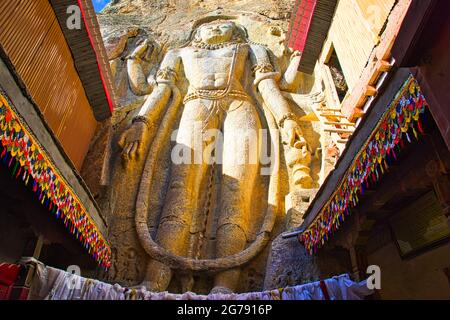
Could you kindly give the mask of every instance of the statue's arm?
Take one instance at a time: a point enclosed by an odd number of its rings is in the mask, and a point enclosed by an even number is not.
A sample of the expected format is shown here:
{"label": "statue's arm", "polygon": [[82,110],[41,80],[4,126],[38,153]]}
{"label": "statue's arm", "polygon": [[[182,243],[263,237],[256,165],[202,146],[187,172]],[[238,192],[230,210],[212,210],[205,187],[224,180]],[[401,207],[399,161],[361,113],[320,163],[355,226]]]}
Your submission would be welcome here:
{"label": "statue's arm", "polygon": [[284,91],[292,92],[296,92],[300,83],[300,74],[298,71],[301,59],[301,53],[298,51],[294,51],[291,56],[289,65],[282,78],[280,82],[280,89]]}
{"label": "statue's arm", "polygon": [[178,75],[177,77],[181,64],[181,58],[179,55],[178,50],[172,50],[167,53],[162,62],[156,78],[157,85],[155,89],[145,102],[138,115],[137,120],[141,119],[150,124],[154,122],[154,119],[158,118],[161,113],[164,109],[171,95],[171,85],[175,85]]}
{"label": "statue's arm", "polygon": [[131,127],[126,130],[122,135],[119,141],[119,146],[123,148],[122,157],[126,160],[132,159],[138,155],[142,149],[142,143],[145,139],[149,130],[166,106],[170,98],[172,89],[171,88],[175,83],[177,79],[177,74],[181,65],[181,58],[177,50],[171,50],[166,55],[157,74],[157,85],[151,94],[147,99],[138,114],[133,120]]}
{"label": "statue's arm", "polygon": [[271,64],[267,50],[262,45],[252,45],[250,57],[253,64],[253,71],[255,75],[255,80],[254,84],[258,89],[265,103],[273,115],[279,127],[285,134],[286,143],[287,143],[293,147],[296,142],[305,143],[301,130],[289,105],[285,98],[283,96],[279,87],[278,82],[281,76],[278,72],[274,72],[273,64]]}
{"label": "statue's arm", "polygon": [[142,66],[142,60],[144,55],[149,49],[149,45],[147,40],[146,40],[138,46],[127,58],[127,71],[130,87],[133,93],[140,96],[149,94],[153,91],[154,84],[149,83],[144,73]]}

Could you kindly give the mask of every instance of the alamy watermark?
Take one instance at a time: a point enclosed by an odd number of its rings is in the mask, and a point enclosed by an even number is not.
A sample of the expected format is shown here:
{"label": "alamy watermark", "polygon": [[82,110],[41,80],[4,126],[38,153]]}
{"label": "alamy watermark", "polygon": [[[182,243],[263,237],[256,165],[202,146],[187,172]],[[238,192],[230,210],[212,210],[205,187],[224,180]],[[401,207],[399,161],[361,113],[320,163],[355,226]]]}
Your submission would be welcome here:
{"label": "alamy watermark", "polygon": [[231,166],[253,165],[260,164],[261,166],[260,175],[271,175],[275,161],[276,153],[276,149],[278,144],[279,134],[278,130],[270,131],[266,129],[255,130],[251,129],[236,129],[231,132],[227,131],[224,135],[220,129],[202,129],[203,123],[200,121],[193,124],[193,128],[189,128],[189,132],[182,128],[173,131],[171,137],[171,142],[177,142],[171,151],[171,159],[173,164],[178,165],[184,164],[189,165],[193,164],[198,165],[202,164],[211,165],[215,164]]}
{"label": "alamy watermark", "polygon": [[366,274],[370,275],[367,280],[367,285],[368,289],[373,290],[381,290],[381,268],[376,265],[372,265],[367,268]]}
{"label": "alamy watermark", "polygon": [[81,27],[82,15],[80,7],[76,5],[71,5],[67,8],[66,12],[68,16],[67,20],[66,21],[67,28],[70,30],[81,30]]}
{"label": "alamy watermark", "polygon": [[76,278],[81,276],[81,268],[77,265],[72,265],[68,267],[66,271],[69,275],[69,280],[67,284],[68,289],[71,290],[81,290],[81,282],[76,280]]}

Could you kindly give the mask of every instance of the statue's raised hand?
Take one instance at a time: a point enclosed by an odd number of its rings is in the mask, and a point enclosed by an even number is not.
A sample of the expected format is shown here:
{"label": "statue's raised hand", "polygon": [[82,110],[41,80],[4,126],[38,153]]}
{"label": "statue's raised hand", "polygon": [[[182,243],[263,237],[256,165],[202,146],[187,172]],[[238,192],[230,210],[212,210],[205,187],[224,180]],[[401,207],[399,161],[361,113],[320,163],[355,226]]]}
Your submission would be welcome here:
{"label": "statue's raised hand", "polygon": [[121,136],[118,143],[122,150],[122,160],[127,161],[132,160],[140,156],[142,149],[142,145],[148,131],[148,126],[145,122],[137,121],[132,124]]}
{"label": "statue's raised hand", "polygon": [[149,43],[147,39],[146,39],[138,45],[129,57],[130,58],[132,59],[137,58],[142,58],[149,47]]}

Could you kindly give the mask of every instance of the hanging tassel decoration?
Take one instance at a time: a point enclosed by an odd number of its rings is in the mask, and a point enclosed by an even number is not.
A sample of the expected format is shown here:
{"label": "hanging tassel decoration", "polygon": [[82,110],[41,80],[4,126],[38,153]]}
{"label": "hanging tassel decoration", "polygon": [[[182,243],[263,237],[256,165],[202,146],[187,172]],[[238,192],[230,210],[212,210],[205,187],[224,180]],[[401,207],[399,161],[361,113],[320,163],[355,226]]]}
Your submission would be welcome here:
{"label": "hanging tassel decoration", "polygon": [[359,201],[358,194],[363,195],[370,187],[370,182],[376,185],[394,163],[398,161],[397,152],[401,152],[406,147],[405,142],[412,143],[408,130],[411,129],[417,141],[420,138],[418,132],[424,136],[423,122],[427,104],[421,93],[418,85],[412,75],[405,84],[384,115],[368,141],[364,144],[365,149],[360,151],[349,168],[348,174],[342,180],[328,204],[324,206],[316,219],[299,238],[310,254],[315,254],[329,239],[331,234],[338,230],[345,220],[346,216],[350,215],[350,208],[358,206]]}

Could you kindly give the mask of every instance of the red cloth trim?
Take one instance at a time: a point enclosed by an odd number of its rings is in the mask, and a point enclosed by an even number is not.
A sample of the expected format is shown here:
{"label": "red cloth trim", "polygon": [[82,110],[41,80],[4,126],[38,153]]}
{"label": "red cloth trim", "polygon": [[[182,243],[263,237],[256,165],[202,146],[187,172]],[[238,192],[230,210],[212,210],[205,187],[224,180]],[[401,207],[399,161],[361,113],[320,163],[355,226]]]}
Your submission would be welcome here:
{"label": "red cloth trim", "polygon": [[16,281],[18,277],[21,267],[20,265],[2,263],[0,265],[0,284],[4,285],[9,286],[13,285]]}
{"label": "red cloth trim", "polygon": [[302,52],[305,50],[306,44],[308,38],[311,25],[317,3],[317,0],[299,0],[297,9],[292,18],[291,32],[289,40],[289,47],[295,50]]}
{"label": "red cloth trim", "polygon": [[329,295],[327,287],[325,281],[321,280],[320,283],[320,287],[322,291],[325,298],[325,300],[331,300]]}
{"label": "red cloth trim", "polygon": [[10,299],[13,300],[28,300],[29,295],[30,291],[30,288],[29,288],[21,286],[19,287],[13,287],[11,291],[11,294]]}
{"label": "red cloth trim", "polygon": [[101,78],[103,86],[108,102],[111,113],[113,112],[113,104],[111,96],[106,84],[105,78],[101,68],[99,55],[95,49],[93,36],[92,35],[87,22],[86,15],[85,11],[83,7],[82,0],[77,0],[83,19],[89,39],[92,47],[96,56],[97,64]]}
{"label": "red cloth trim", "polygon": [[5,300],[9,300],[11,296],[12,288],[12,286],[8,286],[1,284],[0,285],[0,301]]}

